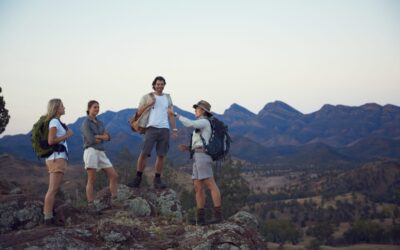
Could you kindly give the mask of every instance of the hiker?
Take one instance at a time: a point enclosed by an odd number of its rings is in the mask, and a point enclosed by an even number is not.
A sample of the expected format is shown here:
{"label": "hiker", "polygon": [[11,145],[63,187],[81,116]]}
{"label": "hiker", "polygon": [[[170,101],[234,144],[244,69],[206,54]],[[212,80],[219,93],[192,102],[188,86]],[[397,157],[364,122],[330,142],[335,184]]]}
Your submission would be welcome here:
{"label": "hiker", "polygon": [[53,153],[45,159],[49,174],[49,185],[48,190],[45,196],[43,214],[44,212],[44,224],[50,226],[58,225],[57,224],[54,218],[53,211],[55,197],[61,185],[67,167],[68,153],[67,139],[71,137],[74,134],[72,130],[67,128],[67,126],[60,121],[60,117],[65,114],[65,107],[60,99],[52,99],[48,102],[47,111],[47,120],[49,120],[48,144],[52,146],[58,147],[58,150],[53,152]]}
{"label": "hiker", "polygon": [[163,162],[169,148],[170,129],[172,126],[172,136],[175,140],[177,133],[176,124],[174,116],[168,113],[169,109],[173,114],[173,107],[172,100],[169,94],[163,93],[166,82],[164,78],[160,76],[157,76],[152,83],[153,92],[145,95],[141,98],[136,115],[139,117],[139,126],[145,128],[144,136],[140,154],[137,161],[137,171],[135,179],[127,185],[131,187],[138,188],[141,183],[143,172],[146,166],[147,159],[150,155],[155,144],[156,150],[155,174],[153,182],[154,188],[159,189],[166,188],[166,184],[161,180],[161,176],[163,168]]}
{"label": "hiker", "polygon": [[105,129],[105,128],[102,122],[96,118],[100,110],[98,101],[92,100],[88,102],[87,109],[87,117],[83,122],[81,128],[84,145],[84,152],[83,157],[88,177],[86,187],[86,195],[88,203],[88,209],[95,210],[93,203],[94,197],[94,193],[93,188],[96,177],[96,172],[102,170],[107,174],[109,181],[109,187],[111,194],[111,205],[117,204],[118,175],[112,164],[105,153],[104,144],[105,141],[110,141],[110,136]]}
{"label": "hiker", "polygon": [[[203,136],[206,146],[210,140],[212,129],[209,121],[207,118],[212,116],[210,109],[211,109],[211,105],[206,101],[202,100],[195,104],[194,104],[196,120],[191,120],[183,116],[176,113],[173,113],[185,127],[192,127],[195,129],[192,134],[191,141],[191,145],[180,144],[178,148],[182,151],[192,151],[194,161],[192,169],[192,178],[195,190],[197,211],[197,224],[203,225],[213,223],[218,223],[222,221],[221,200],[220,191],[213,176],[212,164],[213,162],[211,156],[205,153],[202,138]],[[210,190],[214,207],[213,212],[213,220],[206,222],[205,219],[205,212],[204,207],[206,198],[204,188],[206,187]]]}

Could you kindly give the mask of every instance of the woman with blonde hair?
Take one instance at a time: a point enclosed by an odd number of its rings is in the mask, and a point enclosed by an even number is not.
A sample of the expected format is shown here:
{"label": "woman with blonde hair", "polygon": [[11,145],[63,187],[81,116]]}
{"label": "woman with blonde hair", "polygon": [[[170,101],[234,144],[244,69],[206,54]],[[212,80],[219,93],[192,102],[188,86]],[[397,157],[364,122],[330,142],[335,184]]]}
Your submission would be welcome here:
{"label": "woman with blonde hair", "polygon": [[44,224],[47,225],[52,226],[56,225],[53,215],[53,210],[55,197],[61,185],[67,167],[68,153],[67,139],[73,135],[73,131],[60,121],[60,117],[65,114],[65,107],[60,99],[52,99],[48,102],[47,111],[47,119],[49,123],[48,144],[54,147],[54,152],[45,159],[49,174],[49,185],[44,202]]}

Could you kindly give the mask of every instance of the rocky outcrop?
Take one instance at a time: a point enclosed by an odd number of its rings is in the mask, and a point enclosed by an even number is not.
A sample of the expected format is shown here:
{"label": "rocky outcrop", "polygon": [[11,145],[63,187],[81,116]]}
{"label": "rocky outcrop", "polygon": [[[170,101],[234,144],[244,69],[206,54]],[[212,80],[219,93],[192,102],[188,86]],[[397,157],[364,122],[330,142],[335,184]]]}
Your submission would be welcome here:
{"label": "rocky outcrop", "polygon": [[36,227],[41,221],[43,216],[42,212],[43,202],[36,197],[29,198],[23,195],[9,195],[5,196],[0,196],[0,233],[6,233],[14,230],[25,229],[30,229]]}
{"label": "rocky outcrop", "polygon": [[223,223],[204,226],[187,225],[182,220],[182,213],[180,203],[174,191],[170,189],[160,191],[148,188],[132,189],[120,184],[118,204],[110,204],[110,195],[107,189],[100,191],[96,197],[97,214],[90,213],[86,208],[76,208],[68,204],[57,204],[56,210],[56,219],[60,222],[64,222],[65,226],[59,227],[47,227],[41,224],[43,199],[25,197],[24,195],[9,195],[1,197],[0,249],[118,249],[241,249],[266,249],[266,244],[257,232],[258,222],[254,216],[246,212],[240,212],[228,219]]}

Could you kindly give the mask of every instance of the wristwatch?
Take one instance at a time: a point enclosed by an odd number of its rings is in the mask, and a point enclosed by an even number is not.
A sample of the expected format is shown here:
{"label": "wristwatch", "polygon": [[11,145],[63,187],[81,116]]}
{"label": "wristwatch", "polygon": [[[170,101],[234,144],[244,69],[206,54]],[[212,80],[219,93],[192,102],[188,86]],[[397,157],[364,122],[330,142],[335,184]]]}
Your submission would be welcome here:
{"label": "wristwatch", "polygon": [[174,117],[177,117],[178,115],[178,113],[176,112],[174,112]]}
{"label": "wristwatch", "polygon": [[178,130],[179,129],[175,128],[171,130],[174,132],[177,132]]}

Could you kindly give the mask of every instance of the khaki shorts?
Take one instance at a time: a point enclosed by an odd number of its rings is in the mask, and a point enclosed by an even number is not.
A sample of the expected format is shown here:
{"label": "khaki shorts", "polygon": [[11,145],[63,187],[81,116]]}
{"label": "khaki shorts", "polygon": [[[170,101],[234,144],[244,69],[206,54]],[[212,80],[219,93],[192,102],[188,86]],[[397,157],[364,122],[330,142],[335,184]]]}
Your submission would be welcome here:
{"label": "khaki shorts", "polygon": [[67,168],[67,163],[66,159],[62,158],[56,158],[58,159],[50,160],[46,160],[46,163],[48,170],[49,173],[56,173],[58,172],[65,173],[65,172]]}
{"label": "khaki shorts", "polygon": [[85,165],[85,169],[95,169],[98,171],[102,170],[100,169],[108,168],[112,167],[112,163],[110,161],[107,157],[104,151],[98,150],[91,147],[84,149],[84,157],[83,155]]}
{"label": "khaki shorts", "polygon": [[213,177],[212,164],[213,162],[211,157],[205,153],[197,152],[195,152],[193,156],[194,161],[193,165],[192,174],[192,180],[203,180],[208,178]]}

